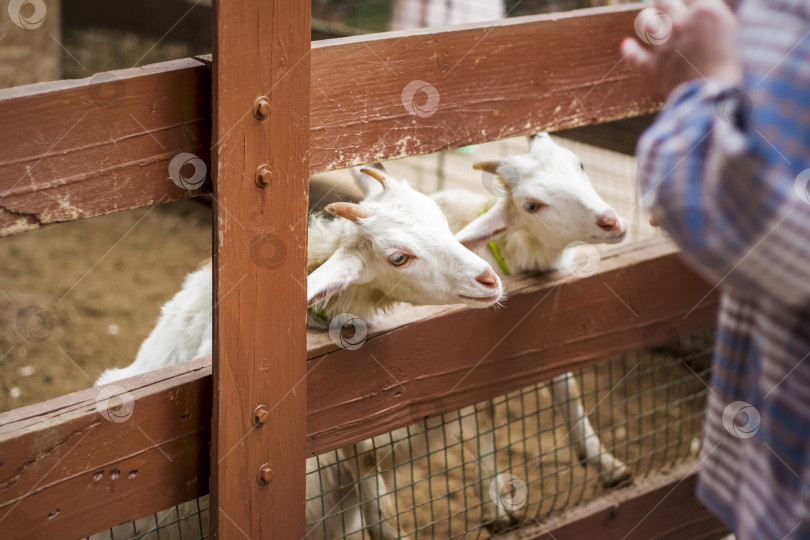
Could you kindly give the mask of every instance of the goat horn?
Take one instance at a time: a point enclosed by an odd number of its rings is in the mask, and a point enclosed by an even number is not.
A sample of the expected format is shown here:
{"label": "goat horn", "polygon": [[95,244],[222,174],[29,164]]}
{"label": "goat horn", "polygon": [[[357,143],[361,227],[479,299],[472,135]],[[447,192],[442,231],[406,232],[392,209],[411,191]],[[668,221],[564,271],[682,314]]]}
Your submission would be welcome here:
{"label": "goat horn", "polygon": [[502,161],[485,161],[483,162],[477,162],[473,164],[473,169],[480,170],[488,172],[492,174],[498,175],[498,169],[505,163]]}
{"label": "goat horn", "polygon": [[387,188],[385,175],[379,170],[375,168],[368,167],[360,168],[360,172],[372,177],[380,183],[385,190],[386,186]]}
{"label": "goat horn", "polygon": [[371,212],[357,204],[348,202],[336,202],[328,205],[324,208],[324,211],[351,221],[354,222],[361,218],[367,218],[371,216]]}

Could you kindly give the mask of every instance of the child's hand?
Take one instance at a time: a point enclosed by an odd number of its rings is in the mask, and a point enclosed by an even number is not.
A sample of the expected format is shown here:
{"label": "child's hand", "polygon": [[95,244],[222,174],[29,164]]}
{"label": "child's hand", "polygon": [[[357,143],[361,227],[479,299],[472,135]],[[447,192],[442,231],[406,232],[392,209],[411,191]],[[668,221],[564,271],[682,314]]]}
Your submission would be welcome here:
{"label": "child's hand", "polygon": [[701,77],[715,80],[733,87],[741,81],[742,69],[738,54],[737,35],[737,19],[723,0],[656,0],[656,7],[643,10],[637,19],[636,27],[642,40],[653,44],[651,49],[643,47],[634,37],[622,40],[621,51],[635,68],[649,75],[666,94],[680,84]]}

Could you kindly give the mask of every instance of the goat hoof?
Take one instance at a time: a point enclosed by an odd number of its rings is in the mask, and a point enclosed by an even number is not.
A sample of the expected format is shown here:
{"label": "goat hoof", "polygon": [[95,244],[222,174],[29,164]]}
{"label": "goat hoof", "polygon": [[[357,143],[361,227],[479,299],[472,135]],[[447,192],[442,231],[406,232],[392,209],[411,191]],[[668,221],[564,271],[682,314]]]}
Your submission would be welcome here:
{"label": "goat hoof", "polygon": [[516,528],[516,526],[520,524],[520,520],[516,515],[508,514],[492,519],[486,519],[484,525],[490,534],[498,534]]}
{"label": "goat hoof", "polygon": [[603,487],[607,489],[625,486],[631,484],[633,480],[633,474],[626,466],[622,465],[622,466],[614,468],[599,476]]}

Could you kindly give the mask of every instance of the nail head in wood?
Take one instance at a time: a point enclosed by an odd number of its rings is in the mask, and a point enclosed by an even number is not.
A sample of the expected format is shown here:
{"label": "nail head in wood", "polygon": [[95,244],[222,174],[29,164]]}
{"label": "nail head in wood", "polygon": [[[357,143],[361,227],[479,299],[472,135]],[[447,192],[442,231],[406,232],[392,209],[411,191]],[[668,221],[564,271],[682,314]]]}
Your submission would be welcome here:
{"label": "nail head in wood", "polygon": [[264,120],[270,116],[271,109],[269,100],[265,96],[261,96],[254,102],[253,113],[255,118],[260,121]]}
{"label": "nail head in wood", "polygon": [[271,180],[271,171],[268,165],[262,165],[258,168],[255,179],[256,185],[260,188],[265,188],[270,184]]}
{"label": "nail head in wood", "polygon": [[265,463],[266,464],[261,465],[257,476],[257,480],[260,485],[266,485],[271,481],[274,476],[274,472],[269,464]]}
{"label": "nail head in wood", "polygon": [[255,427],[259,427],[266,423],[269,418],[269,408],[265,405],[259,405],[254,409],[253,414],[253,423]]}

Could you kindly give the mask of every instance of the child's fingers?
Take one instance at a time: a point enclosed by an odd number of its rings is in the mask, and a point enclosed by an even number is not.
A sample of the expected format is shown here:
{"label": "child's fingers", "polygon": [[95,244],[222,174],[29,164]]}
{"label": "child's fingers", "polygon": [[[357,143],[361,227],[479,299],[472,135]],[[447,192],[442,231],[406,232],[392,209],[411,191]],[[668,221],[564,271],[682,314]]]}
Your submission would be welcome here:
{"label": "child's fingers", "polygon": [[620,44],[621,52],[625,59],[638,70],[646,73],[651,74],[653,70],[653,63],[652,54],[643,48],[635,38],[625,38]]}

